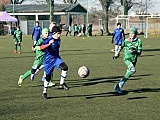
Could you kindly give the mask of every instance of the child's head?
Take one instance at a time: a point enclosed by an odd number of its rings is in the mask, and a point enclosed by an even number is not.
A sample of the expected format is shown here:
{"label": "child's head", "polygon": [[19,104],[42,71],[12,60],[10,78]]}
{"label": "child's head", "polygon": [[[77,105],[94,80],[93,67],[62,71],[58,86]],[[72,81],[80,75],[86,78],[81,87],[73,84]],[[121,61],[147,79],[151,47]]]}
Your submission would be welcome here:
{"label": "child's head", "polygon": [[117,28],[120,28],[121,27],[121,23],[117,23]]}
{"label": "child's head", "polygon": [[36,26],[39,26],[39,22],[37,20],[35,23]]}
{"label": "child's head", "polygon": [[59,27],[58,26],[54,26],[52,29],[52,35],[53,33],[52,37],[56,39],[58,39],[60,37],[61,31]]}
{"label": "child's head", "polygon": [[42,31],[42,36],[45,38],[49,37],[48,36],[48,32],[49,32],[47,28],[44,28]]}
{"label": "child's head", "polygon": [[19,27],[18,25],[17,30],[20,30],[20,26]]}
{"label": "child's head", "polygon": [[52,29],[55,25],[56,27],[56,22],[51,22],[49,26],[50,33],[51,31],[52,33]]}
{"label": "child's head", "polygon": [[134,27],[131,27],[129,31],[129,38],[133,39],[136,38],[137,34],[137,31],[138,29]]}

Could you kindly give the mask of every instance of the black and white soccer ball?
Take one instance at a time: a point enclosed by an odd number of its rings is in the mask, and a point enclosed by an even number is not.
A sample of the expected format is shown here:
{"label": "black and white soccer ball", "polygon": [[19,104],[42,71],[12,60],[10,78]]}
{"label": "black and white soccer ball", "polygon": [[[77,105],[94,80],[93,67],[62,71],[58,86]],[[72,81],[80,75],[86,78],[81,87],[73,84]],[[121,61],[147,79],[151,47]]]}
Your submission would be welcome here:
{"label": "black and white soccer ball", "polygon": [[81,66],[78,70],[78,74],[81,78],[85,78],[89,76],[90,72],[89,68],[85,66]]}

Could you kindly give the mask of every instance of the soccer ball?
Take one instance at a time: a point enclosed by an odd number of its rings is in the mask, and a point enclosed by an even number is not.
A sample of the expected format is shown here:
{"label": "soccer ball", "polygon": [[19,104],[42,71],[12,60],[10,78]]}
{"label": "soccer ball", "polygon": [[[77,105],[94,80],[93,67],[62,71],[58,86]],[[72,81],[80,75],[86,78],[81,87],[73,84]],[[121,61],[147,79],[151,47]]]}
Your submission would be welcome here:
{"label": "soccer ball", "polygon": [[81,66],[78,70],[78,74],[80,77],[85,78],[89,76],[90,72],[89,68],[85,66]]}

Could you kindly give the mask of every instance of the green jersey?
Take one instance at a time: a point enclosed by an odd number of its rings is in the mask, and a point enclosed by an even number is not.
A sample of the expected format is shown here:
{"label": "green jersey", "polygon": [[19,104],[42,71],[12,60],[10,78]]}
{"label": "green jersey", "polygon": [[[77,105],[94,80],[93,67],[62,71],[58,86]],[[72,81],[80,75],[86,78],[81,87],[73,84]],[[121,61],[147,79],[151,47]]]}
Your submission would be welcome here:
{"label": "green jersey", "polygon": [[20,30],[15,30],[14,33],[14,41],[17,42],[22,42],[22,31]]}
{"label": "green jersey", "polygon": [[137,60],[137,58],[138,54],[137,55],[135,51],[133,54],[133,50],[138,52],[139,53],[141,53],[142,49],[142,41],[140,39],[136,38],[134,40],[126,39],[124,40],[122,44],[122,48],[124,48],[124,55],[123,60],[126,61],[124,60],[129,60],[131,62],[136,62]]}
{"label": "green jersey", "polygon": [[[42,50],[40,50],[36,49],[36,55],[35,59],[42,60],[43,62],[45,52]],[[41,38],[37,41],[36,46],[41,46],[42,44],[45,40],[44,38]]]}
{"label": "green jersey", "polygon": [[78,31],[79,30],[77,25],[74,26],[74,31]]}

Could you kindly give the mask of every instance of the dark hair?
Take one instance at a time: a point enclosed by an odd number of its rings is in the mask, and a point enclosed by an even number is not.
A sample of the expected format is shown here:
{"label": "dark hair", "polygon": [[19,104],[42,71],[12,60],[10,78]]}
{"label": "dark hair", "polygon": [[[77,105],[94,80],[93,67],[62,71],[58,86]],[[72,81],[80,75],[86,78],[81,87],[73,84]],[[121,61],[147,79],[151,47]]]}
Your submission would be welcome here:
{"label": "dark hair", "polygon": [[39,21],[34,22],[37,23],[39,24]]}
{"label": "dark hair", "polygon": [[121,23],[117,23],[117,27],[119,24],[121,27]]}
{"label": "dark hair", "polygon": [[52,33],[54,34],[58,32],[61,32],[60,28],[58,26],[54,26],[52,29]]}

